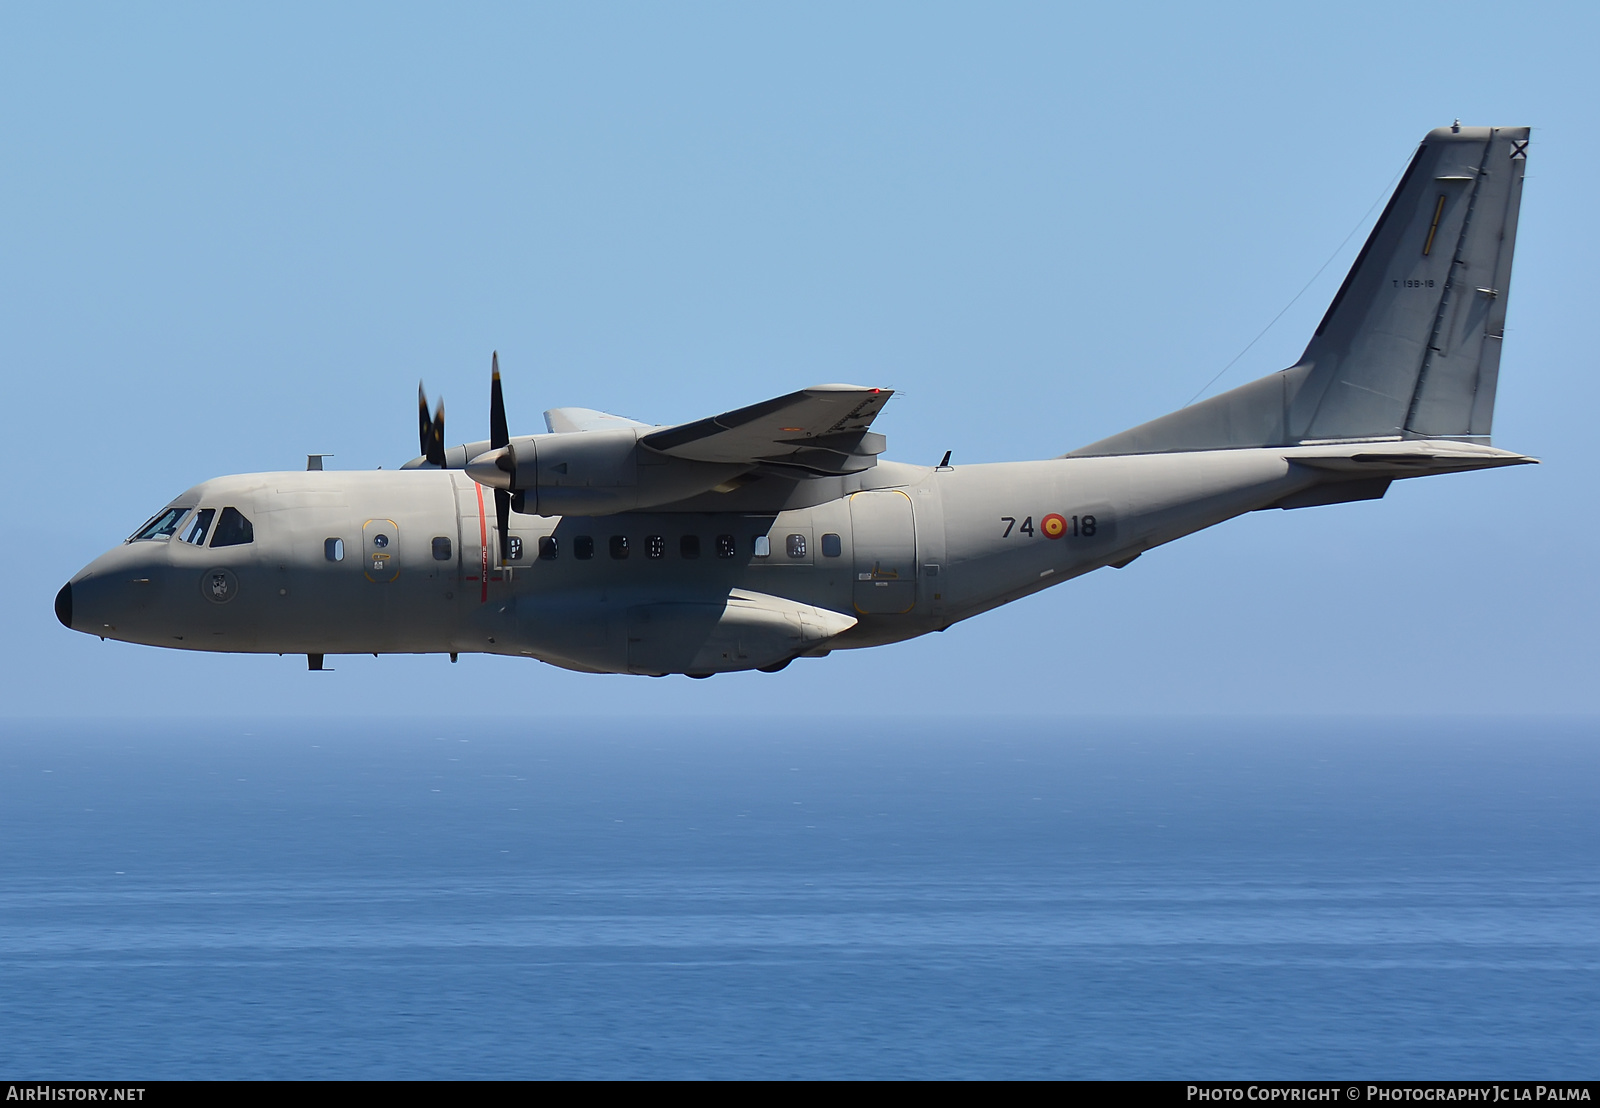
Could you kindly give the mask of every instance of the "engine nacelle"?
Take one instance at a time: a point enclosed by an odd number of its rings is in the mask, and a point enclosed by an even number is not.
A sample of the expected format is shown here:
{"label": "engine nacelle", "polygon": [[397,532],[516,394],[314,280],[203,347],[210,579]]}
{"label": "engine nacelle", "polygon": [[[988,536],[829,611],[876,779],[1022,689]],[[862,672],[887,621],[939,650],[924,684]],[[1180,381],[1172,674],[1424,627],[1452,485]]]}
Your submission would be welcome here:
{"label": "engine nacelle", "polygon": [[646,508],[677,501],[706,492],[745,471],[749,466],[700,462],[672,457],[640,445],[636,429],[622,428],[587,432],[555,433],[512,438],[506,447],[479,455],[466,467],[467,474],[482,485],[514,492],[513,509],[524,514],[594,516]]}

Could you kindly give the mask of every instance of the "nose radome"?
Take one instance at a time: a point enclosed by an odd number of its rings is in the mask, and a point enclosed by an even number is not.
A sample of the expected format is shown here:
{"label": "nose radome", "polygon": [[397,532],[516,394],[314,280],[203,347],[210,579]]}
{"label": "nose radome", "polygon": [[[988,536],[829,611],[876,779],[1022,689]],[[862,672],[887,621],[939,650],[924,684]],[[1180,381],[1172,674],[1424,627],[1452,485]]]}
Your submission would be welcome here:
{"label": "nose radome", "polygon": [[71,584],[69,583],[61,588],[55,599],[55,613],[62,624],[70,630],[72,626],[72,593]]}

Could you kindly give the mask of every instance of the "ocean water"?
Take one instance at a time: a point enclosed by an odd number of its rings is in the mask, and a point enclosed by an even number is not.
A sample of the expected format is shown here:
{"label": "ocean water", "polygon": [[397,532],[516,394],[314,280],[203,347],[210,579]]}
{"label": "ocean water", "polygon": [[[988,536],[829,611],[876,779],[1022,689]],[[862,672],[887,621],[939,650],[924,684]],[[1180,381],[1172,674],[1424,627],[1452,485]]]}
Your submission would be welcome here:
{"label": "ocean water", "polygon": [[413,719],[221,723],[176,715],[172,723],[0,723],[0,1074],[7,1078],[728,1077],[1579,1078],[1600,1071],[1600,722],[1589,720],[799,719],[425,721]]}

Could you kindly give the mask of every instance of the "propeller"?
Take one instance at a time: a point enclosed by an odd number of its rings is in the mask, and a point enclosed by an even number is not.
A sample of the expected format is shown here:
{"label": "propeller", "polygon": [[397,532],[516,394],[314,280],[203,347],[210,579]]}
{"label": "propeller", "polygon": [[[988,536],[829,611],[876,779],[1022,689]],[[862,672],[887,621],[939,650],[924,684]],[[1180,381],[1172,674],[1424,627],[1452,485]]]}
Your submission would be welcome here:
{"label": "propeller", "polygon": [[442,468],[445,468],[444,427],[444,404],[441,397],[436,414],[430,419],[428,409],[428,404],[423,384],[419,380],[419,432],[420,452],[429,464]]}
{"label": "propeller", "polygon": [[[492,355],[492,376],[490,410],[490,450],[499,450],[508,446],[510,440],[496,350]],[[511,491],[503,488],[494,488],[494,495],[499,537],[499,560],[504,565],[509,544],[508,535],[511,504]],[[516,462],[509,451],[497,460],[497,465],[504,471],[514,474]]]}

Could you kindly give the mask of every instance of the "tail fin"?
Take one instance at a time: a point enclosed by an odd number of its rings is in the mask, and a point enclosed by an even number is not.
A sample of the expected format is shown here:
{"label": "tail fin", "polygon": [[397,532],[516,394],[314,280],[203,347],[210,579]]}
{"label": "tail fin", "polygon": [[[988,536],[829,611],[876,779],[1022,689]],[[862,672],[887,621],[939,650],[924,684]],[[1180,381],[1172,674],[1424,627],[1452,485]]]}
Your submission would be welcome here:
{"label": "tail fin", "polygon": [[1488,442],[1491,425],[1530,128],[1436,128],[1424,139],[1296,366],[1075,451],[1068,456],[1152,453],[1387,438],[1446,438]]}

